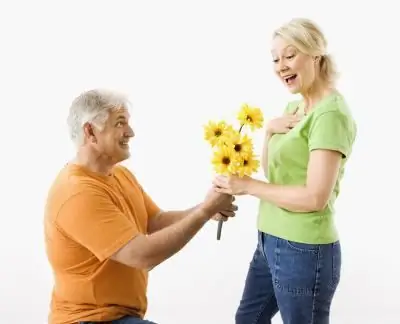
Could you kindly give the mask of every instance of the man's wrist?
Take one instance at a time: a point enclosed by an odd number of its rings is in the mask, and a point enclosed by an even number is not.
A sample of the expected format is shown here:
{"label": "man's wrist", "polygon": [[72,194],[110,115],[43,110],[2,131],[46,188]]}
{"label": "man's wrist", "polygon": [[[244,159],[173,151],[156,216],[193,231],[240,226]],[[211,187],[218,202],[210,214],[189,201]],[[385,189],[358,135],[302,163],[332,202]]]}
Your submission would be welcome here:
{"label": "man's wrist", "polygon": [[210,220],[213,216],[214,214],[210,212],[208,208],[202,203],[196,207],[196,208],[194,213],[196,218],[206,221]]}

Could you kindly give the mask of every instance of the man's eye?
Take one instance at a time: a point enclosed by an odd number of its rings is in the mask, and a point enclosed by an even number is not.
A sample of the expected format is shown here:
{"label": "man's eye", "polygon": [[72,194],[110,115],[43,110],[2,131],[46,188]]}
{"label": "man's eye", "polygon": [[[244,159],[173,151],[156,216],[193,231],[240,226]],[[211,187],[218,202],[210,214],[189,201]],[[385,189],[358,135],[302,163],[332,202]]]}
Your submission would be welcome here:
{"label": "man's eye", "polygon": [[285,58],[290,59],[294,58],[295,55],[290,55]]}
{"label": "man's eye", "polygon": [[123,125],[123,123],[122,122],[118,122],[116,125],[116,127],[122,127]]}
{"label": "man's eye", "polygon": [[273,59],[273,63],[277,63],[278,61],[278,59]]}

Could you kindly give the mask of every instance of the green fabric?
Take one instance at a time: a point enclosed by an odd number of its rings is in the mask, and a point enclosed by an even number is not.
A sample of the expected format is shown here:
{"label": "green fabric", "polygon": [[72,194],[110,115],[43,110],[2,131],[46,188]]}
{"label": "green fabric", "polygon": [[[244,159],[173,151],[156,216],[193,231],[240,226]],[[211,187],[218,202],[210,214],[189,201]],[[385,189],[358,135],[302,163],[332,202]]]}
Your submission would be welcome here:
{"label": "green fabric", "polygon": [[[291,212],[266,201],[260,201],[258,219],[258,230],[288,240],[296,242],[315,244],[332,243],[339,239],[334,220],[334,204],[340,190],[340,182],[343,176],[345,165],[351,153],[353,144],[356,138],[357,128],[352,116],[344,99],[340,94],[335,93],[326,97],[317,104],[311,112],[307,115],[287,134],[274,134],[270,140],[268,150],[268,168],[266,176],[270,183],[282,185],[306,185],[307,167],[311,150],[326,149],[339,151],[343,154],[343,158],[338,179],[328,204],[324,210],[318,212],[302,213]],[[288,104],[285,111],[290,113],[299,108],[301,113],[301,101],[296,101]]]}

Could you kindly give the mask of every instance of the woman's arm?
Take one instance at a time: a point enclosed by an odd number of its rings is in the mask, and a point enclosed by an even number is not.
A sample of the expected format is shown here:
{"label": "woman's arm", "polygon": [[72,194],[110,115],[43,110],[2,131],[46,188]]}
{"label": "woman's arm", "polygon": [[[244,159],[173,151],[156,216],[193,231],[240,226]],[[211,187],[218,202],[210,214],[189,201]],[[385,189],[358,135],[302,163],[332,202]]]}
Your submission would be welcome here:
{"label": "woman's arm", "polygon": [[[336,183],[343,158],[348,158],[352,150],[352,146],[355,140],[356,132],[356,126],[350,115],[336,109],[320,113],[315,117],[310,127],[308,141],[308,148],[310,152],[307,169],[307,174],[304,185],[289,185],[272,184],[246,177],[242,178],[236,177],[218,177],[214,179],[215,190],[234,195],[248,194],[269,202],[282,208],[295,212],[310,212],[322,210],[326,207]],[[332,104],[337,105],[336,100]]]}
{"label": "woman's arm", "polygon": [[217,177],[214,182],[216,192],[217,191],[235,195],[248,194],[276,205],[281,208],[289,210],[293,212],[312,212],[321,210],[325,208],[333,191],[338,175],[342,158],[342,154],[337,151],[321,149],[323,150],[313,150],[310,154],[310,158],[308,166],[306,185],[302,186],[296,186],[271,184],[248,177],[241,178],[237,177]]}
{"label": "woman's arm", "polygon": [[323,210],[326,206],[332,193],[337,180],[342,157],[342,154],[336,151],[322,150],[316,150],[311,152],[308,166],[306,186],[285,186],[269,184],[258,180],[249,181],[246,190],[248,194],[270,202],[282,208],[295,212],[310,212]]}

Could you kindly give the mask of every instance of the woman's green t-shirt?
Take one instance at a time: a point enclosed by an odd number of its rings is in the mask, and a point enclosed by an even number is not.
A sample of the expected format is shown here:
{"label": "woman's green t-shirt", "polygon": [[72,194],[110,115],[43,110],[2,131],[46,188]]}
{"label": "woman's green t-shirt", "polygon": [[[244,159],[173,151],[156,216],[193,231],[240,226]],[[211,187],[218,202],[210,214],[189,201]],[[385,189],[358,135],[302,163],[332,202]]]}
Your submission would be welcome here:
{"label": "woman's green t-shirt", "polygon": [[[345,165],[351,153],[357,130],[356,124],[344,99],[340,94],[334,93],[321,100],[308,115],[304,116],[296,126],[286,134],[274,134],[270,140],[268,147],[268,168],[266,176],[270,183],[282,185],[306,185],[307,167],[311,150],[322,149],[336,150],[344,154],[338,178],[331,196],[325,209],[317,212],[303,213],[293,212],[280,208],[275,205],[264,200],[260,200],[258,219],[258,230],[285,239],[302,243],[318,244],[331,243],[339,240],[334,220],[334,204],[340,190],[340,182],[343,176]],[[301,101],[296,101],[288,104],[286,112],[293,112],[297,109],[301,109]]]}

